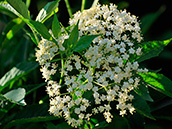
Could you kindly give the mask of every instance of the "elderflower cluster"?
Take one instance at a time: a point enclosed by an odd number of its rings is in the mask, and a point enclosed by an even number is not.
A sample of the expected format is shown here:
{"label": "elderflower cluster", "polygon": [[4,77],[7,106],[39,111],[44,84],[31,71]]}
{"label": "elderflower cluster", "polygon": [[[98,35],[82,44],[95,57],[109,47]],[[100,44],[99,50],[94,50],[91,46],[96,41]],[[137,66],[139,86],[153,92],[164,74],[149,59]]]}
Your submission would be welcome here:
{"label": "elderflower cluster", "polygon": [[63,44],[64,40],[69,38],[69,34],[62,34],[57,40],[58,45],[50,41],[44,39],[38,44],[39,49],[36,53],[37,60],[40,64],[43,77],[47,83],[47,92],[50,98],[50,107],[49,112],[56,116],[63,116],[71,126],[76,127],[81,126],[84,120],[89,121],[92,115],[94,115],[102,113],[108,123],[112,121],[113,116],[111,112],[112,109],[116,108],[121,116],[126,115],[128,112],[132,114],[134,113],[135,109],[132,103],[134,96],[130,93],[133,89],[138,87],[140,83],[140,78],[134,73],[147,72],[149,70],[139,68],[139,65],[137,61],[133,62],[129,58],[136,56],[140,56],[142,48],[138,47],[138,43],[140,43],[142,39],[139,25],[136,16],[132,15],[125,10],[120,12],[114,4],[106,5],[102,5],[98,4],[98,5],[82,12],[78,12],[74,14],[74,18],[69,21],[70,25],[76,25],[79,19],[79,37],[86,35],[102,34],[102,35],[94,39],[89,48],[80,53],[74,53],[65,59],[61,59],[61,62],[53,63],[53,60],[57,55],[59,51],[65,51]]}

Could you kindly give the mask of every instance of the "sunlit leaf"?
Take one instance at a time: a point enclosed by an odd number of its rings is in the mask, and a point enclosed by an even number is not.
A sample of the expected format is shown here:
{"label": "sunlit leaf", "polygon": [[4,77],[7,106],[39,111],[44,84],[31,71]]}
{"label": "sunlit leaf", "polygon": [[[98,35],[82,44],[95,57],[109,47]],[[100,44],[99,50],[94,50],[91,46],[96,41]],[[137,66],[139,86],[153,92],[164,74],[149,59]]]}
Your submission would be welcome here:
{"label": "sunlit leaf", "polygon": [[58,11],[58,7],[59,3],[60,0],[55,0],[57,1],[54,1],[47,3],[45,7],[41,9],[37,17],[36,16],[36,21],[42,22],[42,23],[46,21],[47,19],[53,15],[53,12],[57,13],[56,12]]}
{"label": "sunlit leaf", "polygon": [[15,103],[23,106],[26,105],[26,101],[25,103],[24,99],[26,92],[24,88],[17,88],[19,89],[12,90],[3,95],[5,98],[13,103]]}
{"label": "sunlit leaf", "polygon": [[14,35],[26,24],[19,18],[15,18],[17,19],[13,19],[12,22],[10,22],[7,26],[4,31],[4,35],[5,37],[2,43],[2,45],[4,45],[10,40],[14,37]]}
{"label": "sunlit leaf", "polygon": [[0,11],[1,11],[6,14],[12,17],[20,16],[20,15],[10,4],[5,1],[1,1],[0,4]]}
{"label": "sunlit leaf", "polygon": [[140,56],[136,56],[136,55],[133,57],[131,57],[130,61],[136,61],[141,62],[157,56],[163,51],[164,47],[168,45],[172,40],[172,38],[167,40],[161,41],[154,41],[144,42],[138,45],[138,47],[142,48],[142,54]]}
{"label": "sunlit leaf", "polygon": [[14,67],[3,76],[0,80],[0,91],[9,85],[12,81],[16,80],[21,77],[33,70],[37,67],[38,67],[38,63],[36,62],[23,62],[21,63],[20,63]]}
{"label": "sunlit leaf", "polygon": [[20,17],[23,17],[27,19],[31,18],[30,17],[29,11],[27,7],[23,1],[21,0],[7,0],[8,3],[15,9],[18,14],[16,14]]}
{"label": "sunlit leaf", "polygon": [[162,74],[160,74],[148,72],[149,73],[137,73],[143,78],[143,82],[144,81],[148,84],[150,85],[147,85],[154,89],[170,97],[172,97],[172,81],[168,78]]}

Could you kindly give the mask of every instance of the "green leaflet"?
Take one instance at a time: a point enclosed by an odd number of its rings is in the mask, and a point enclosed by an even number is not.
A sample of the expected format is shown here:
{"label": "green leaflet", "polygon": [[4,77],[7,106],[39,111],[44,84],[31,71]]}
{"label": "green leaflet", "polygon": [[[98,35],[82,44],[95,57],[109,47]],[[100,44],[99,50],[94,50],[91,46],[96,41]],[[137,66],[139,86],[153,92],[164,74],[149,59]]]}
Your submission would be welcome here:
{"label": "green leaflet", "polygon": [[143,34],[144,34],[149,30],[151,26],[158,18],[165,10],[165,7],[163,6],[161,6],[159,10],[155,12],[151,13],[148,14],[142,17],[140,23],[141,23],[140,26]]}
{"label": "green leaflet", "polygon": [[143,82],[144,81],[148,84],[150,85],[147,85],[154,89],[170,97],[172,97],[172,81],[162,74],[160,74],[148,72],[149,73],[137,73],[143,78]]}
{"label": "green leaflet", "polygon": [[139,87],[134,90],[137,94],[141,96],[143,99],[148,101],[153,102],[153,100],[150,95],[148,89],[147,85],[143,84],[140,84]]}
{"label": "green leaflet", "polygon": [[83,35],[72,49],[74,52],[80,52],[87,48],[88,47],[89,47],[92,42],[92,40],[101,35],[85,35],[84,37]]}
{"label": "green leaflet", "polygon": [[12,90],[3,95],[5,99],[13,103],[15,103],[23,106],[27,104],[25,103],[24,99],[26,92],[24,88],[17,88],[19,89]]}
{"label": "green leaflet", "polygon": [[64,41],[63,45],[68,52],[68,50],[71,51],[71,48],[76,45],[77,41],[78,41],[79,33],[78,29],[78,25],[79,24],[75,25],[71,32],[69,36],[69,38]]}
{"label": "green leaflet", "polygon": [[8,122],[9,123],[5,125],[4,129],[11,128],[13,126],[17,125],[24,124],[32,122],[42,122],[54,120],[57,120],[58,118],[54,116],[50,116],[48,112],[49,105],[47,104],[31,104],[33,105],[29,105],[19,112],[16,113],[15,116],[12,121]]}
{"label": "green leaflet", "polygon": [[17,15],[17,16],[22,17],[28,19],[30,19],[30,14],[28,9],[24,2],[21,0],[7,0],[7,1],[15,10],[15,12],[14,12],[10,9],[8,9]]}
{"label": "green leaflet", "polygon": [[79,21],[76,26],[75,24],[75,26],[71,32],[69,36],[68,43],[67,44],[68,48],[71,48],[76,45],[76,44],[78,40],[79,34],[78,25]]}
{"label": "green leaflet", "polygon": [[[5,44],[14,37],[15,34],[22,28],[24,28],[22,27],[26,24],[19,18],[15,18],[17,19],[13,19],[12,22],[10,22],[4,32],[4,39],[2,43],[2,47],[4,47]],[[15,24],[11,23],[13,22],[17,23]]]}
{"label": "green leaflet", "polygon": [[31,20],[27,21],[27,22],[29,25],[30,26],[36,30],[43,38],[50,40],[52,38],[48,30],[44,24],[40,22]]}
{"label": "green leaflet", "polygon": [[46,125],[47,125],[47,129],[72,129],[72,127],[71,126],[66,123],[68,122],[65,122],[55,125],[52,123],[51,122],[47,122]]}
{"label": "green leaflet", "polygon": [[55,14],[58,10],[59,1],[61,0],[55,0],[57,1],[53,1],[46,4],[44,8],[41,9],[37,17],[36,16],[36,21],[38,21],[44,23],[48,18],[52,16],[54,11],[55,11]]}
{"label": "green leaflet", "polygon": [[60,36],[61,30],[60,24],[55,13],[54,12],[54,17],[52,25],[52,31],[55,38],[58,38]]}
{"label": "green leaflet", "polygon": [[0,92],[6,87],[13,81],[16,80],[21,77],[33,70],[37,67],[38,67],[38,63],[36,62],[23,62],[21,63],[20,63],[14,67],[3,76],[0,80]]}
{"label": "green leaflet", "polygon": [[17,17],[14,15],[18,15],[18,14],[12,6],[5,1],[1,1],[0,4],[0,11],[1,11],[11,17]]}
{"label": "green leaflet", "polygon": [[38,44],[36,40],[36,38],[35,38],[33,33],[31,33],[25,29],[24,30],[26,33],[36,45],[37,47]]}
{"label": "green leaflet", "polygon": [[132,102],[137,112],[145,116],[146,117],[150,118],[151,119],[155,120],[155,118],[151,115],[151,111],[149,106],[145,100],[140,96],[135,93],[133,93],[134,97],[133,101]]}
{"label": "green leaflet", "polygon": [[142,43],[137,46],[141,48],[142,48],[142,55],[140,56],[136,56],[136,53],[133,57],[132,56],[130,60],[131,62],[136,61],[141,62],[143,61],[157,56],[161,53],[165,46],[166,46],[171,42],[172,38],[170,38],[170,39],[162,41],[151,41]]}

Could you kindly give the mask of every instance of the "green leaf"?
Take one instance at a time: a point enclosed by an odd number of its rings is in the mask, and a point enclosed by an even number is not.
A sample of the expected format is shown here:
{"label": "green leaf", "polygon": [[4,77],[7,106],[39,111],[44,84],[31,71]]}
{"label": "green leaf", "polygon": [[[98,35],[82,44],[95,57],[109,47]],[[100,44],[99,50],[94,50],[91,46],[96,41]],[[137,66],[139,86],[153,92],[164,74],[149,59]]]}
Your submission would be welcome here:
{"label": "green leaf", "polygon": [[16,11],[18,13],[17,16],[22,17],[28,19],[30,19],[29,11],[26,5],[25,4],[22,0],[7,0],[7,1]]}
{"label": "green leaf", "polygon": [[[26,24],[19,18],[15,18],[17,19],[14,19],[11,21],[17,23],[13,25],[14,24],[10,22],[8,26],[7,27],[4,32],[5,38],[2,43],[3,46],[2,47],[10,40],[11,40],[18,31],[22,28],[24,28],[22,27]],[[10,30],[7,29],[11,28],[10,29]]]}
{"label": "green leaf", "polygon": [[26,91],[26,95],[27,95],[33,92],[34,91],[35,91],[39,88],[46,85],[46,83],[42,83],[38,84],[34,84],[21,86],[25,88],[27,92]]}
{"label": "green leaf", "polygon": [[68,43],[68,47],[70,47],[70,48],[76,44],[78,40],[79,35],[78,26],[79,21],[76,26],[75,24],[75,26],[71,32],[69,36]]}
{"label": "green leaf", "polygon": [[4,129],[11,128],[13,126],[18,125],[35,122],[44,122],[53,120],[57,120],[58,118],[59,117],[50,116],[48,112],[49,105],[47,104],[34,104],[27,106],[27,107],[20,111],[16,114],[12,121],[8,122],[5,126]]}
{"label": "green leaf", "polygon": [[148,89],[148,87],[144,84],[140,84],[139,87],[134,90],[138,95],[140,95],[143,99],[148,101],[153,102],[153,100],[150,95]]}
{"label": "green leaf", "polygon": [[51,36],[48,30],[44,24],[40,22],[37,21],[29,20],[29,23],[28,24],[32,27],[44,38],[50,40],[51,38]]}
{"label": "green leaf", "polygon": [[170,97],[172,97],[172,81],[162,74],[160,74],[148,72],[149,73],[137,73],[143,78],[143,82],[144,81],[148,84],[150,85],[147,85],[154,89]]}
{"label": "green leaf", "polygon": [[71,126],[66,123],[68,122],[65,122],[55,125],[53,123],[47,122],[47,129],[72,129],[72,127]]}
{"label": "green leaf", "polygon": [[140,96],[135,93],[133,93],[134,97],[133,101],[132,102],[137,112],[151,119],[155,120],[155,118],[151,115],[151,111],[149,106],[145,100]]}
{"label": "green leaf", "polygon": [[69,36],[69,38],[64,41],[63,46],[64,46],[66,50],[71,50],[72,47],[75,46],[78,40],[79,34],[78,27],[78,23],[79,23],[78,21],[77,25],[75,25],[71,32]]}
{"label": "green leaf", "polygon": [[45,7],[41,9],[37,17],[36,16],[36,21],[38,21],[44,23],[48,18],[52,16],[54,11],[55,11],[55,14],[58,10],[59,1],[61,0],[57,0],[55,1],[54,1],[47,3]]}
{"label": "green leaf", "polygon": [[5,1],[1,1],[0,4],[0,11],[9,16],[13,18],[17,16],[15,15],[19,15],[13,7]]}
{"label": "green leaf", "polygon": [[158,18],[165,10],[165,7],[163,6],[161,6],[159,10],[155,12],[151,13],[148,14],[142,17],[140,23],[141,23],[140,26],[143,34],[144,34],[149,30],[151,26]]}
{"label": "green leaf", "polygon": [[82,36],[77,43],[72,49],[72,50],[76,52],[80,52],[89,47],[92,42],[92,40],[101,35],[84,35],[86,36]]}
{"label": "green leaf", "polygon": [[38,68],[38,63],[36,62],[23,62],[18,64],[5,74],[0,80],[0,92],[6,87],[13,81],[16,80],[21,77],[25,75],[36,68],[37,66]]}
{"label": "green leaf", "polygon": [[23,106],[27,104],[25,103],[24,99],[26,92],[24,88],[17,88],[19,89],[12,90],[3,95],[5,98],[5,99],[10,101],[10,102],[18,104]]}
{"label": "green leaf", "polygon": [[34,33],[31,33],[25,29],[24,30],[26,33],[36,45],[37,47],[38,45],[38,44],[33,34]]}
{"label": "green leaf", "polygon": [[142,55],[140,56],[133,57],[131,61],[135,61],[135,60],[139,62],[141,62],[145,60],[150,59],[150,58],[158,56],[162,51],[164,48],[166,46],[171,42],[172,38],[167,40],[161,41],[151,41],[142,43],[138,45],[141,49],[142,47]]}
{"label": "green leaf", "polygon": [[54,12],[54,17],[52,25],[52,31],[55,38],[58,38],[60,36],[61,30],[60,24],[55,13]]}

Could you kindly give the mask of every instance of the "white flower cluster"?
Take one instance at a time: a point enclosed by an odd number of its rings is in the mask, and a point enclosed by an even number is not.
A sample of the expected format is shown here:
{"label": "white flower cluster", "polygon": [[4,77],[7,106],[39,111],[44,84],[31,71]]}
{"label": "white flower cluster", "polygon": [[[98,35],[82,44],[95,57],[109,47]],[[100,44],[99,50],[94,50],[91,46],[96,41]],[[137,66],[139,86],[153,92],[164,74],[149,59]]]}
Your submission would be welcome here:
{"label": "white flower cluster", "polygon": [[[114,3],[109,6],[105,5],[101,6],[100,4],[90,9],[75,13],[74,18],[69,21],[71,26],[75,24],[79,21],[79,36],[87,35],[104,34],[94,39],[90,47],[81,53],[77,53],[70,55],[67,59],[63,59],[63,64],[60,69],[55,63],[49,63],[55,57],[59,50],[64,51],[63,43],[65,39],[69,37],[67,34],[63,35],[57,40],[58,46],[54,43],[44,39],[38,44],[39,49],[36,53],[37,60],[42,67],[41,70],[43,76],[48,83],[47,90],[50,97],[50,107],[49,112],[56,116],[63,116],[71,126],[76,127],[80,126],[84,120],[90,120],[91,115],[102,113],[108,123],[112,121],[113,116],[110,111],[114,108],[114,102],[116,102],[116,109],[120,111],[120,116],[126,115],[128,111],[132,114],[135,110],[134,106],[132,106],[132,101],[134,97],[130,92],[139,86],[140,82],[139,77],[135,76],[134,73],[141,72],[146,72],[149,70],[140,68],[137,61],[131,63],[129,59],[134,55],[142,55],[141,48],[136,46],[142,39],[139,24],[136,17],[125,11],[119,11]],[[59,85],[59,83],[51,78],[57,71],[57,67],[61,70],[61,74],[64,80],[62,81],[63,87]]]}

